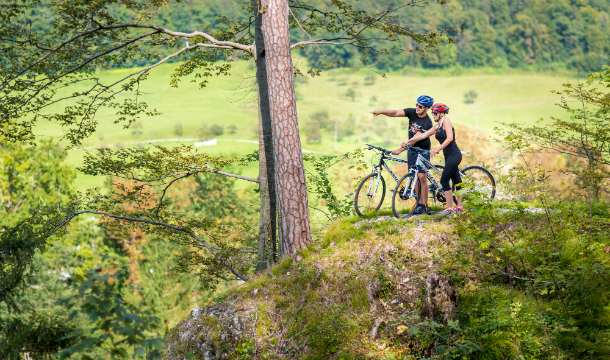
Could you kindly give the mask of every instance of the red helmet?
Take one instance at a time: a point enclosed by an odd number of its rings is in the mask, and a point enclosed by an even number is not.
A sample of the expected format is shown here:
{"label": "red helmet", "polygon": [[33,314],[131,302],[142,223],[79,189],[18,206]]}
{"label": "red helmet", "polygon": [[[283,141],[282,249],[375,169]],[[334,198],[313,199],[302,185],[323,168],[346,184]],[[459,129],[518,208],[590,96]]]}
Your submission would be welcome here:
{"label": "red helmet", "polygon": [[440,103],[438,103],[433,106],[432,105],[431,111],[433,112],[437,112],[448,113],[449,111],[449,107],[444,104]]}

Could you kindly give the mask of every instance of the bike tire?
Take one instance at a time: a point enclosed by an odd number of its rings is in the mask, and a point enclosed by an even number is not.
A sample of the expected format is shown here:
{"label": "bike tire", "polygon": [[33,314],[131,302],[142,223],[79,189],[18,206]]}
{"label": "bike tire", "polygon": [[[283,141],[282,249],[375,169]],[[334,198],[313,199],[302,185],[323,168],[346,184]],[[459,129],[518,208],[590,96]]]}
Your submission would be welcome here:
{"label": "bike tire", "polygon": [[[442,204],[446,204],[446,198],[444,192],[440,194],[437,194],[433,195],[430,197],[435,197],[434,201],[437,201]],[[453,198],[453,202],[454,206],[457,206],[458,202],[457,203],[457,198],[455,194],[455,185],[452,184]],[[435,167],[439,169],[442,173],[444,170],[444,166],[440,165],[435,165]],[[437,180],[440,185],[440,178]]]}
{"label": "bike tire", "polygon": [[[386,185],[383,176],[380,176],[379,186],[378,184],[377,192],[375,192],[375,197],[368,196],[369,189],[368,186],[364,190],[368,193],[363,195],[365,196],[359,202],[359,198],[364,185],[371,181],[374,181],[374,179],[377,175],[377,173],[371,173],[362,180],[359,185],[356,192],[355,196],[354,205],[355,211],[358,215],[362,217],[366,214],[375,211],[379,210],[384,200],[386,191]],[[378,203],[375,199],[379,194],[380,192],[381,196]]]}
{"label": "bike tire", "polygon": [[418,198],[417,193],[412,197],[405,199],[401,198],[401,191],[404,189],[403,186],[409,189],[411,188],[413,181],[416,181],[416,186],[422,186],[418,179],[417,175],[410,174],[406,174],[399,180],[395,189],[393,193],[392,200],[392,209],[393,213],[396,218],[403,219],[408,217],[412,215],[415,206],[418,202]]}
{"label": "bike tire", "polygon": [[482,167],[478,166],[471,166],[462,170],[466,178],[462,180],[466,182],[470,181],[474,183],[476,187],[481,187],[477,189],[483,193],[488,194],[489,199],[494,199],[496,192],[496,185],[495,180],[490,172],[486,169]]}

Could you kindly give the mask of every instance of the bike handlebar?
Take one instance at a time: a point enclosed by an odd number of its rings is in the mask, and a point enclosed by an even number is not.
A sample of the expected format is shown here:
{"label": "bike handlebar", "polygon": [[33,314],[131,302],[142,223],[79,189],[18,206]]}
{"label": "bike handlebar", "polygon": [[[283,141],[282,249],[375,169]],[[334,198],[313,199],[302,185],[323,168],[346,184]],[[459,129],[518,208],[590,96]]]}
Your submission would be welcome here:
{"label": "bike handlebar", "polygon": [[[388,155],[392,152],[386,149],[369,144],[368,143],[364,143],[367,147],[368,145],[368,150],[370,150],[375,149],[381,151],[383,154]],[[414,147],[407,145],[406,149],[411,150],[418,152],[427,152],[430,150],[425,150],[420,148]]]}
{"label": "bike handlebar", "polygon": [[407,145],[406,149],[408,150],[412,150],[420,153],[425,153],[430,151],[431,150],[426,150],[416,147],[414,147]]}
{"label": "bike handlebar", "polygon": [[392,152],[388,150],[383,148],[379,147],[366,143],[364,143],[367,147],[368,145],[368,150],[375,149],[380,151],[384,154],[389,154]]}

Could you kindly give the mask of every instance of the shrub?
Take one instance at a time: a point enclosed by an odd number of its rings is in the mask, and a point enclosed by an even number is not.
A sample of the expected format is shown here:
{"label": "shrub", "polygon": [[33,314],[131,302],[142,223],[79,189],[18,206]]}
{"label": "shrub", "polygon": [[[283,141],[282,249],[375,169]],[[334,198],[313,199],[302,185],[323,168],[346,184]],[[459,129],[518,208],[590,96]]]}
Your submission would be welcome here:
{"label": "shrub", "polygon": [[182,136],[183,132],[183,128],[181,124],[182,123],[176,123],[174,129],[174,134],[178,136]]}
{"label": "shrub", "polygon": [[211,134],[215,136],[219,136],[223,134],[224,132],[224,127],[221,125],[215,124],[211,126],[210,129]]}
{"label": "shrub", "polygon": [[212,134],[206,123],[203,123],[200,128],[199,131],[199,135],[201,139],[207,139],[211,137],[212,135]]}
{"label": "shrub", "polygon": [[328,129],[332,128],[333,122],[329,117],[329,114],[327,110],[320,110],[311,115],[310,117],[311,121],[315,123],[319,124],[320,129]]}
{"label": "shrub", "polygon": [[352,101],[355,101],[356,96],[357,98],[357,94],[356,92],[353,88],[349,88],[346,93],[346,97],[351,98]]}
{"label": "shrub", "polygon": [[464,102],[468,104],[470,104],[474,103],[478,96],[478,94],[472,89],[465,93],[464,94],[464,98],[465,98]]}
{"label": "shrub", "polygon": [[320,124],[314,121],[309,121],[306,125],[305,129],[305,133],[307,137],[307,142],[321,142],[321,135]]}

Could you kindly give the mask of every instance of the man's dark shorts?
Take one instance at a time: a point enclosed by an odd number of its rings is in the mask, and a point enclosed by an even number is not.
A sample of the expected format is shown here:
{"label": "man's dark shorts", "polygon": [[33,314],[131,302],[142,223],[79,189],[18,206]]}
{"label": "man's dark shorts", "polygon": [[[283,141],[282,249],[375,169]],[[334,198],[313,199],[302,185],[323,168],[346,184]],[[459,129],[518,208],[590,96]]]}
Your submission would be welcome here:
{"label": "man's dark shorts", "polygon": [[[413,168],[416,164],[417,158],[418,153],[414,151],[408,151],[408,163],[409,169]],[[428,161],[430,161],[430,153],[428,152],[424,152],[426,153],[421,153],[422,157]],[[418,169],[418,173],[426,173],[426,169]]]}

